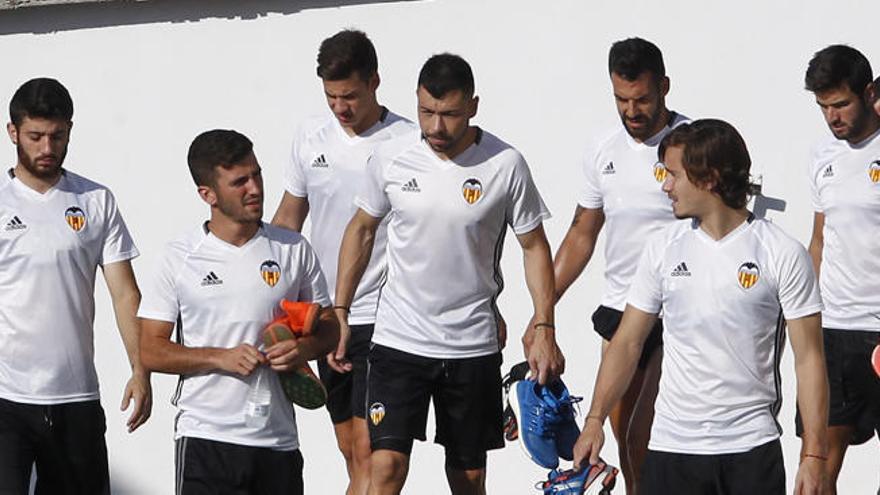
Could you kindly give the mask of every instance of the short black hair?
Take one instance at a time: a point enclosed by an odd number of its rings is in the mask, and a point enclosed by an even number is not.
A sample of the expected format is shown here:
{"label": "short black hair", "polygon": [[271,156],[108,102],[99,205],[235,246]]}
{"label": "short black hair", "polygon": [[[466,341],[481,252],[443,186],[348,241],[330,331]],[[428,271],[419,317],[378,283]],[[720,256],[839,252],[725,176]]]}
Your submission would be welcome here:
{"label": "short black hair", "polygon": [[216,178],[216,167],[228,168],[241,162],[253,152],[253,144],[246,136],[233,130],[216,129],[204,132],[194,139],[189,149],[187,157],[190,172],[197,186],[214,186]]}
{"label": "short black hair", "polygon": [[745,141],[737,130],[729,123],[716,119],[702,119],[679,125],[663,138],[658,149],[658,158],[663,162],[668,148],[675,146],[683,146],[683,165],[688,178],[695,184],[706,184],[714,180],[713,192],[717,193],[728,207],[735,209],[744,208],[750,195],[756,191],[750,182],[750,173],[751,160]]}
{"label": "short black hair", "polygon": [[861,96],[873,79],[871,65],[867,58],[858,50],[847,45],[838,44],[829,46],[815,53],[809,64],[805,74],[805,88],[814,93],[837,88],[844,84],[855,94]]}
{"label": "short black hair", "polygon": [[434,55],[427,60],[421,69],[418,79],[418,86],[423,87],[435,98],[441,98],[452,91],[461,91],[467,96],[473,96],[475,87],[473,74],[470,65],[460,56],[448,53]]}
{"label": "short black hair", "polygon": [[636,37],[615,42],[610,49],[608,62],[609,74],[616,74],[629,81],[635,81],[643,72],[652,72],[654,79],[658,82],[667,76],[662,54],[659,48],[652,42]]}
{"label": "short black hair", "polygon": [[360,78],[365,81],[378,72],[378,58],[373,44],[364,32],[352,29],[348,29],[339,32],[323,41],[320,46],[317,58],[317,74],[322,80],[335,81],[346,79],[357,73]]}
{"label": "short black hair", "polygon": [[35,78],[24,83],[14,94],[10,102],[9,110],[11,122],[18,128],[25,118],[63,119],[68,122],[72,120],[73,114],[73,102],[67,89],[57,80],[50,78]]}

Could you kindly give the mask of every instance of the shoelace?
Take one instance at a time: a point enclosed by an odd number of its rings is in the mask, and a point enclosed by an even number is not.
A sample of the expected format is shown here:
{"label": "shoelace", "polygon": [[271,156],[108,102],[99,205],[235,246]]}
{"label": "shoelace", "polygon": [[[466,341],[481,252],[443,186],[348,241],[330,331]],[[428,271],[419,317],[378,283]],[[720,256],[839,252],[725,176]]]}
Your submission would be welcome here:
{"label": "shoelace", "polygon": [[565,399],[551,402],[544,398],[535,405],[534,412],[530,419],[528,426],[529,430],[543,437],[551,437],[555,436],[558,425],[574,415],[573,405],[583,400],[583,397],[576,397],[570,396]]}

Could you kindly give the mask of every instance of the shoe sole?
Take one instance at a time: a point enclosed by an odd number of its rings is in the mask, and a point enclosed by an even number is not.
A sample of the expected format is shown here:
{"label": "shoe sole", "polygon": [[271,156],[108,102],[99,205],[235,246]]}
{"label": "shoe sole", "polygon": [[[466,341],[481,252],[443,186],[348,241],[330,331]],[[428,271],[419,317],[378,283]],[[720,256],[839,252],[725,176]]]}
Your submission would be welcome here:
{"label": "shoe sole", "polygon": [[[610,495],[616,484],[616,480],[619,470],[600,461],[600,463],[591,467],[591,473],[588,475],[586,484],[590,486],[583,492],[583,495]],[[602,477],[601,482],[597,484],[596,479]]]}
{"label": "shoe sole", "polygon": [[327,396],[327,392],[324,386],[311,369],[307,363],[301,368],[291,372],[283,373],[279,373],[279,379],[285,394],[291,402],[301,407],[308,409],[316,409],[321,407],[326,404]]}
{"label": "shoe sole", "polygon": [[[509,395],[508,400],[512,409],[514,417],[518,425],[521,419],[519,397],[518,391],[516,386],[518,382],[514,382],[511,387],[512,393]],[[555,465],[544,465],[534,458],[525,444],[524,436],[521,433],[521,427],[518,427],[517,435],[519,444],[522,450],[535,464],[548,469],[556,469],[558,466],[558,457]]]}

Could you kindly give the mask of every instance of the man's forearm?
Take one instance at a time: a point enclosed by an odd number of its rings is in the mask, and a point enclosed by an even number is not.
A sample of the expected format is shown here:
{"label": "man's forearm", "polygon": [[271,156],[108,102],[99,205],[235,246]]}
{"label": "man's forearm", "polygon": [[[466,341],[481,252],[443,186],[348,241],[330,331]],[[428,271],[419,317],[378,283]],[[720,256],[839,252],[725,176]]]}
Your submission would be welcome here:
{"label": "man's forearm", "polygon": [[146,371],[155,371],[165,373],[186,375],[216,370],[220,368],[219,359],[226,350],[221,348],[190,348],[164,339],[153,337],[142,339],[141,346],[141,362]]}
{"label": "man's forearm", "polygon": [[335,305],[350,307],[357,287],[369,263],[374,243],[375,231],[358,223],[354,219],[347,226],[340,249],[337,273],[337,284],[335,298]]}
{"label": "man's forearm", "polygon": [[815,353],[810,356],[796,360],[795,369],[797,377],[797,393],[798,403],[804,430],[802,437],[803,453],[822,456],[827,455],[827,434],[829,399],[827,375],[825,368],[824,358],[821,353]]}
{"label": "man's forearm", "polygon": [[113,305],[116,322],[133,373],[141,373],[145,371],[140,362],[139,342],[140,338],[140,326],[136,313],[141,299],[139,291],[135,289],[124,296],[118,298],[113,301]]}

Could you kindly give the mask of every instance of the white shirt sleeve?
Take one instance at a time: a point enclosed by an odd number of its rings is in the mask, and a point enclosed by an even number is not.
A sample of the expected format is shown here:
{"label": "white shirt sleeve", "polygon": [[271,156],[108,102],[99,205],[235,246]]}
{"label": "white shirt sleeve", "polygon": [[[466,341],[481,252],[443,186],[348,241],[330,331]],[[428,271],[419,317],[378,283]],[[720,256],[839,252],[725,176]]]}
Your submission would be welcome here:
{"label": "white shirt sleeve", "polygon": [[596,162],[598,152],[597,149],[591,146],[586,151],[581,162],[582,174],[581,178],[582,182],[578,195],[578,204],[584,208],[593,209],[603,208],[604,204],[599,178],[598,168]]}
{"label": "white shirt sleeve", "polygon": [[106,216],[105,221],[105,232],[103,245],[99,264],[102,266],[116,262],[133,259],[139,255],[138,251],[119,211],[113,194],[107,189],[105,199],[104,212]]}
{"label": "white shirt sleeve", "polygon": [[523,157],[517,152],[516,162],[513,171],[513,175],[510,183],[509,200],[506,212],[507,221],[516,235],[528,233],[538,227],[545,219],[549,218],[550,214],[533,180],[528,167]]}
{"label": "white shirt sleeve", "polygon": [[298,197],[308,197],[307,183],[303,171],[303,160],[300,154],[300,142],[305,138],[303,134],[299,133],[291,145],[290,159],[284,171],[283,178],[283,185],[285,190],[292,195]]}
{"label": "white shirt sleeve", "polygon": [[778,298],[786,319],[796,319],[822,311],[823,306],[811,259],[804,247],[792,240],[796,245],[791,249],[782,250],[776,263],[778,286]]}
{"label": "white shirt sleeve", "polygon": [[667,244],[667,237],[663,231],[648,241],[645,249],[640,258],[636,273],[633,278],[628,292],[627,303],[640,310],[648,313],[659,314],[662,307],[663,293],[663,283],[662,270],[663,250]]}
{"label": "white shirt sleeve", "polygon": [[824,210],[821,204],[821,200],[819,193],[817,180],[819,176],[819,171],[816,169],[819,167],[818,160],[818,156],[819,154],[817,149],[813,149],[811,153],[811,158],[807,169],[810,191],[811,204],[814,212],[822,213]]}
{"label": "white shirt sleeve", "polygon": [[142,318],[168,322],[176,322],[179,314],[179,301],[176,284],[177,263],[174,262],[174,252],[171,248],[167,247],[159,263],[159,267],[151,281],[144,289],[137,316]]}
{"label": "white shirt sleeve", "polygon": [[390,212],[391,207],[389,199],[385,189],[386,182],[384,176],[384,168],[382,163],[382,158],[379,154],[375,153],[367,160],[366,171],[366,178],[359,194],[355,197],[354,204],[359,208],[363,210],[370,215],[377,218],[382,218]]}
{"label": "white shirt sleeve", "polygon": [[302,301],[311,301],[319,304],[323,307],[328,307],[332,304],[330,298],[326,280],[320,266],[318,259],[310,245],[303,239],[301,249],[300,261],[301,265],[301,271],[304,275],[305,279],[301,285],[297,300]]}

